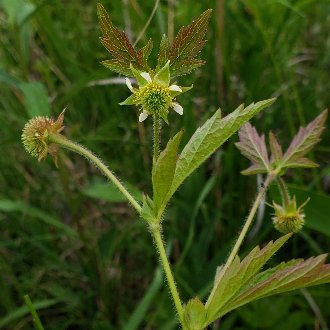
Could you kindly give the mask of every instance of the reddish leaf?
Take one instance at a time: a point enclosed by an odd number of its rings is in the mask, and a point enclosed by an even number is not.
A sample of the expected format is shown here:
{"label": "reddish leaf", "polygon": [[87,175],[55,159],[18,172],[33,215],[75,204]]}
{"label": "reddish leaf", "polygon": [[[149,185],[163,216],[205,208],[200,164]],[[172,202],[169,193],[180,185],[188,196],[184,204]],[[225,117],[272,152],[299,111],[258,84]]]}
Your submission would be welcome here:
{"label": "reddish leaf", "polygon": [[244,156],[251,160],[253,166],[241,173],[245,174],[264,173],[270,171],[270,164],[267,152],[265,141],[265,135],[259,136],[255,128],[250,123],[246,123],[239,131],[239,135],[240,141],[235,144]]}
{"label": "reddish leaf", "polygon": [[[314,147],[316,143],[320,142],[320,136],[324,128],[324,124],[327,117],[327,111],[324,111],[304,128],[302,126],[296,135],[293,139],[281,162],[281,168],[290,167],[296,167],[299,163],[303,163],[307,164],[307,167],[313,167],[317,164],[315,163],[312,165],[311,161],[306,162],[306,158],[303,158],[304,155]],[[298,167],[306,167],[302,165]]]}
{"label": "reddish leaf", "polygon": [[271,151],[271,162],[278,162],[282,159],[283,155],[282,148],[278,141],[276,137],[271,130],[269,133],[269,143]]}
{"label": "reddish leaf", "polygon": [[168,60],[169,47],[169,42],[167,36],[164,34],[162,37],[159,49],[157,64],[157,68],[158,70],[166,64]]}
{"label": "reddish leaf", "polygon": [[230,311],[255,300],[272,295],[294,290],[301,288],[319,284],[330,283],[330,264],[324,264],[327,254],[305,260],[292,260],[287,263],[283,263],[272,269],[266,271],[255,276],[220,312],[218,316],[222,316]]}
{"label": "reddish leaf", "polygon": [[101,62],[107,67],[113,71],[128,76],[133,76],[129,65],[131,64],[138,69],[144,70],[148,69],[146,62],[151,50],[152,46],[150,42],[137,53],[126,34],[115,27],[111,21],[110,18],[102,4],[98,3],[97,6],[97,11],[101,28],[104,36],[100,38],[103,45],[110,53],[114,58],[110,60]]}
{"label": "reddish leaf", "polygon": [[205,63],[195,58],[200,52],[204,46],[206,41],[204,39],[207,29],[210,15],[212,10],[210,9],[203,13],[194,21],[189,25],[180,29],[169,51],[169,57],[171,68],[171,77],[187,74],[197,67],[198,67]]}

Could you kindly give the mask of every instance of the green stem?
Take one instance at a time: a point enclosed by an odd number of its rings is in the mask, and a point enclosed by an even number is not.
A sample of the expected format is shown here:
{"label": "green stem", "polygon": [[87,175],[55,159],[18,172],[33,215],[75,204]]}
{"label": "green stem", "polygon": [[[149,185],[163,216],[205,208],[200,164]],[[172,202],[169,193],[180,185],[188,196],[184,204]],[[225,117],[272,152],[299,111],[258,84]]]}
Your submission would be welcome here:
{"label": "green stem", "polygon": [[81,155],[91,161],[119,190],[123,194],[136,210],[140,214],[142,209],[139,204],[116,177],[107,167],[103,162],[90,151],[84,147],[70,140],[59,134],[53,134],[48,137],[49,142],[55,143],[67,149],[77,153]]}
{"label": "green stem", "polygon": [[160,257],[161,263],[162,263],[167,280],[173,300],[182,326],[184,327],[183,312],[184,312],[182,304],[179,295],[173,275],[170,266],[165,250],[163,242],[161,235],[161,227],[159,226],[152,226],[151,229],[151,233],[153,237]]}
{"label": "green stem", "polygon": [[[258,209],[260,204],[264,197],[267,189],[274,178],[274,174],[269,174],[266,179],[262,188],[260,188],[259,192],[254,202],[247,218],[237,240],[228,258],[226,263],[221,272],[221,275],[223,275],[232,263],[238,252],[243,242],[248,230],[252,223],[255,215]],[[215,292],[216,286],[215,286],[212,291],[205,306],[207,307],[213,296]],[[220,278],[218,281],[222,280]]]}
{"label": "green stem", "polygon": [[153,131],[154,135],[153,138],[153,158],[154,164],[157,160],[159,155],[160,143],[161,122],[160,116],[158,115],[153,115]]}
{"label": "green stem", "polygon": [[31,314],[33,319],[33,323],[36,330],[44,330],[44,328],[32,302],[29,296],[30,295],[24,295],[24,299],[25,303],[27,306]]}
{"label": "green stem", "polygon": [[285,208],[289,205],[290,201],[290,197],[289,192],[285,183],[283,179],[279,176],[276,178],[276,182],[281,195],[283,201],[283,205]]}

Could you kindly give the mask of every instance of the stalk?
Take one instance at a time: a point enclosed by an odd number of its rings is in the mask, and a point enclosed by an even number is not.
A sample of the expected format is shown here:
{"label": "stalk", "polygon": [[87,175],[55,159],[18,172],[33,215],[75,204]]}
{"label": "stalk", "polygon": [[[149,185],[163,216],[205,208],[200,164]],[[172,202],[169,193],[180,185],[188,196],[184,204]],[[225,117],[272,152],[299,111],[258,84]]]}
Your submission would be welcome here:
{"label": "stalk", "polygon": [[30,295],[24,295],[24,299],[25,303],[27,306],[32,316],[33,323],[36,330],[44,330],[44,328],[39,317],[33,304],[29,296]]}
{"label": "stalk", "polygon": [[[258,209],[260,204],[264,197],[267,189],[274,178],[274,174],[269,174],[266,179],[264,184],[262,188],[260,188],[259,192],[256,197],[251,209],[246,220],[237,240],[232,250],[222,271],[221,272],[222,276],[231,265],[241,246],[243,242],[248,230],[252,223],[255,215]],[[206,307],[207,307],[213,296],[215,292],[216,287],[214,287],[206,303]],[[222,279],[220,277],[219,281]]]}
{"label": "stalk", "polygon": [[153,115],[153,138],[153,158],[154,164],[157,160],[159,155],[160,143],[161,135],[160,137],[161,129],[161,120],[159,115]]}
{"label": "stalk", "polygon": [[176,309],[182,326],[184,327],[184,323],[183,314],[184,310],[181,301],[176,285],[171,269],[166,253],[161,235],[161,226],[152,226],[151,229],[151,233],[155,242],[160,258],[166,277],[169,287],[174,303]]}
{"label": "stalk", "polygon": [[140,214],[142,209],[139,204],[123,185],[116,177],[100,159],[94,155],[91,151],[84,147],[70,140],[59,134],[51,134],[48,138],[49,142],[55,143],[67,149],[77,153],[84,157],[90,161],[110,180],[127,199],[136,210]]}

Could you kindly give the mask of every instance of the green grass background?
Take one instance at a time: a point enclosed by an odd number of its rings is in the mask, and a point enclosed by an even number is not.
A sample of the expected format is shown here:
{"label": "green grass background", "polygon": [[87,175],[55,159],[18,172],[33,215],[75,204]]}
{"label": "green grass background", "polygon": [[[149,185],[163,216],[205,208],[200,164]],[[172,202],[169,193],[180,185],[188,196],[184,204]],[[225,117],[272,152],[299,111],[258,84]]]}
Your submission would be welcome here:
{"label": "green grass background", "polygon": [[[21,130],[28,119],[36,115],[51,115],[55,117],[67,106],[65,134],[95,151],[124,182],[129,182],[131,191],[141,190],[150,194],[150,180],[152,136],[150,119],[138,125],[136,109],[117,105],[130,94],[122,80],[98,63],[110,56],[98,41],[101,34],[96,15],[96,1],[70,0],[0,0],[0,321],[0,329],[33,329],[31,319],[22,296],[29,294],[46,329],[178,329],[166,285],[146,226],[124,202],[121,195],[84,159],[66,152],[61,152],[58,170],[49,160],[40,163],[26,154],[20,141]],[[204,0],[161,0],[158,4],[150,23],[138,46],[153,38],[155,47],[152,57],[154,62],[161,34],[166,33],[171,39],[180,26],[187,24],[205,10],[213,7],[207,43],[202,55],[208,63],[193,74],[177,79],[180,85],[194,84],[193,90],[181,96],[179,102],[184,106],[184,117],[170,113],[170,125],[164,128],[164,142],[183,125],[186,142],[196,128],[220,106],[226,115],[240,104],[278,96],[274,105],[252,121],[260,131],[274,130],[285,147],[300,126],[309,122],[330,104],[330,2],[326,0]],[[192,296],[206,297],[211,287],[217,265],[223,263],[247,213],[257,188],[256,177],[243,177],[238,173],[249,164],[234,147],[235,136],[180,187],[167,211],[164,234],[180,292],[185,301]],[[292,239],[269,263],[273,264],[295,257],[306,257],[329,251],[330,243],[330,135],[327,129],[311,157],[320,163],[320,169],[290,171],[286,177],[300,204],[310,195],[312,199],[306,208],[307,227]],[[330,325],[330,286],[321,286],[256,302],[231,313],[210,329],[327,329]],[[134,41],[152,14],[156,2],[149,0],[103,1],[115,24],[125,30]],[[271,224],[271,209],[266,208],[260,227],[256,228],[242,247],[242,255],[257,244],[262,244],[279,236]],[[271,190],[268,200],[279,197]]]}

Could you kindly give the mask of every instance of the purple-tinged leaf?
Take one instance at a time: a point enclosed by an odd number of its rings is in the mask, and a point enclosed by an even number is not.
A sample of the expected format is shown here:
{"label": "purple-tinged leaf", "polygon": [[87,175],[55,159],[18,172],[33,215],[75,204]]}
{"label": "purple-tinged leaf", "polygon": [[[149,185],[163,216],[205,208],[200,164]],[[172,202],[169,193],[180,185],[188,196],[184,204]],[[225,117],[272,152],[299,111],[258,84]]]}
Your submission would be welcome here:
{"label": "purple-tinged leaf", "polygon": [[247,285],[240,290],[226,305],[226,306],[219,311],[218,317],[220,317],[235,309],[252,301],[272,295],[294,290],[305,287],[327,283],[330,283],[330,264],[324,264],[328,254],[324,254],[317,257],[313,257],[306,260],[292,260],[287,263],[283,263],[273,268],[258,274],[251,279]]}
{"label": "purple-tinged leaf", "polygon": [[110,53],[114,58],[110,60],[101,62],[109,69],[121,74],[128,76],[132,76],[130,68],[130,64],[139,69],[143,70],[147,70],[146,59],[150,53],[150,42],[137,53],[126,34],[114,26],[110,18],[102,4],[98,3],[97,6],[97,11],[101,28],[104,36],[100,38],[103,45]]}
{"label": "purple-tinged leaf", "polygon": [[167,63],[169,54],[168,55],[170,46],[168,39],[166,35],[164,34],[162,37],[159,49],[157,64],[157,68],[158,70],[162,67]]}
{"label": "purple-tinged leaf", "polygon": [[276,162],[276,163],[278,162],[282,159],[283,155],[282,148],[278,141],[276,137],[271,130],[269,133],[269,143],[271,151],[271,163]]}
{"label": "purple-tinged leaf", "polygon": [[[296,135],[293,139],[289,147],[285,153],[281,162],[281,168],[290,167],[290,164],[295,164],[300,163],[301,160],[306,163],[306,161],[303,157],[306,153],[312,149],[320,140],[320,136],[324,128],[324,124],[327,117],[327,110],[325,110],[309,124],[305,128],[301,127]],[[311,163],[308,163],[308,164],[310,168]]]}
{"label": "purple-tinged leaf", "polygon": [[146,71],[150,71],[150,68],[148,64],[148,59],[150,55],[153,48],[153,43],[152,39],[149,39],[148,43],[137,52],[138,61],[142,64],[144,70]]}
{"label": "purple-tinged leaf", "polygon": [[187,74],[195,68],[197,64],[202,65],[202,61],[196,62],[196,57],[200,52],[204,46],[206,42],[204,39],[207,29],[210,15],[212,10],[210,9],[203,13],[194,21],[189,25],[180,29],[177,35],[174,40],[172,45],[169,51],[169,58],[171,66],[171,76],[173,77],[179,75]]}
{"label": "purple-tinged leaf", "polygon": [[227,303],[239,292],[264,265],[292,235],[288,233],[288,235],[283,236],[274,242],[270,242],[262,249],[255,247],[241,262],[237,255],[232,264],[226,269],[223,267],[218,270],[214,285],[214,286],[206,304],[208,319],[209,323],[217,319],[219,314],[223,308],[226,308]]}
{"label": "purple-tinged leaf", "polygon": [[252,165],[246,169],[241,171],[241,174],[246,175],[253,175],[258,174],[267,173],[267,171],[263,165],[255,164],[253,165]]}
{"label": "purple-tinged leaf", "polygon": [[[258,166],[259,170],[258,173],[268,172],[270,169],[270,164],[267,152],[267,149],[265,141],[265,136],[263,135],[259,136],[259,135],[255,128],[250,123],[246,123],[239,131],[239,135],[240,141],[234,145],[241,151],[241,153],[251,161],[253,166]],[[242,173],[250,173],[251,169],[247,169]],[[263,169],[263,172],[260,170]]]}

